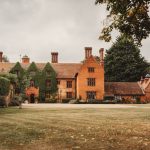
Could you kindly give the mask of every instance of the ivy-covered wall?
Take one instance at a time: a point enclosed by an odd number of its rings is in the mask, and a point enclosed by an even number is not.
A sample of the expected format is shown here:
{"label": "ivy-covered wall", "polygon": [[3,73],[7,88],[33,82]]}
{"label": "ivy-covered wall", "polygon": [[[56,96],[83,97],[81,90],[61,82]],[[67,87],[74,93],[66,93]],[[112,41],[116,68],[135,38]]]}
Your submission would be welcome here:
{"label": "ivy-covered wall", "polygon": [[46,93],[55,94],[57,91],[58,90],[57,85],[56,73],[55,71],[50,64],[51,63],[47,63],[41,73],[40,80],[40,87],[39,85],[40,89],[40,96],[41,100],[44,100],[45,99],[45,95]]}
{"label": "ivy-covered wall", "polygon": [[0,96],[4,96],[8,95],[10,87],[10,80],[4,77],[0,77]]}
{"label": "ivy-covered wall", "polygon": [[10,70],[10,73],[15,74],[17,76],[17,80],[15,84],[15,87],[16,93],[21,93],[19,92],[23,93],[24,91],[24,89],[23,82],[25,74],[25,70],[24,70],[19,62],[17,62],[14,67]]}
{"label": "ivy-covered wall", "polygon": [[26,88],[30,86],[31,80],[34,81],[34,85],[35,87],[39,87],[39,98],[40,102],[44,102],[45,100],[45,96],[47,92],[51,94],[51,95],[57,93],[57,82],[56,75],[57,75],[55,71],[49,63],[46,64],[43,70],[39,70],[37,66],[36,67],[36,63],[32,62],[28,68],[26,69],[28,70],[24,70],[19,62],[17,62],[15,66],[12,68],[10,72],[17,75],[18,80],[17,84],[17,88],[19,88],[21,93],[24,93]]}

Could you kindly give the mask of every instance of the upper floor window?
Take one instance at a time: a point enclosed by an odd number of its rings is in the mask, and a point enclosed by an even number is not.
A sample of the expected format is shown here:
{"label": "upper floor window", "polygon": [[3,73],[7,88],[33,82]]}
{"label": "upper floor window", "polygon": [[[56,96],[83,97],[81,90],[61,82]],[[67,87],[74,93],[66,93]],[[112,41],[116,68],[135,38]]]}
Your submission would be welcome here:
{"label": "upper floor window", "polygon": [[87,85],[90,86],[95,86],[96,85],[95,78],[88,78],[87,81]]}
{"label": "upper floor window", "polygon": [[20,74],[20,71],[18,70],[15,71],[17,76],[21,75]]}
{"label": "upper floor window", "polygon": [[47,69],[46,74],[48,77],[51,73],[51,71],[49,70],[48,71]]}
{"label": "upper floor window", "polygon": [[95,71],[95,68],[93,67],[88,67],[88,72],[90,72],[90,73]]}
{"label": "upper floor window", "polygon": [[72,88],[72,81],[67,81],[67,88]]}
{"label": "upper floor window", "polygon": [[46,80],[46,86],[47,88],[51,87],[51,80]]}
{"label": "upper floor window", "polygon": [[36,72],[35,71],[31,71],[30,74],[30,76],[35,76]]}
{"label": "upper floor window", "polygon": [[57,80],[57,85],[60,85],[60,80]]}

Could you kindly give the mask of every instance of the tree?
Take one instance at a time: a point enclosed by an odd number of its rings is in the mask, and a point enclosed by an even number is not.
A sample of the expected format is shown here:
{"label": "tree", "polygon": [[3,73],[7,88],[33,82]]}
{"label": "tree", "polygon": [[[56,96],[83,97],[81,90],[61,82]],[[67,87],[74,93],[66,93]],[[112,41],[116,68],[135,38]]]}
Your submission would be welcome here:
{"label": "tree", "polygon": [[108,42],[111,40],[111,32],[115,29],[119,31],[121,33],[127,34],[127,35],[132,37],[137,45],[141,47],[141,43],[142,39],[146,39],[149,36],[150,32],[150,18],[148,12],[149,12],[149,8],[150,0],[96,0],[95,4],[107,4],[107,11],[109,11],[109,15],[107,17],[109,23],[105,25],[105,26],[102,30],[101,34],[99,38]]}
{"label": "tree", "polygon": [[2,59],[3,59],[3,62],[9,62],[9,61],[8,57],[4,55]]}
{"label": "tree", "polygon": [[141,56],[139,48],[136,46],[135,45],[133,39],[127,37],[123,35],[117,39],[116,43],[114,43],[110,49],[106,51],[105,62],[105,80],[108,81],[114,81],[119,82],[124,81],[128,82],[139,81],[141,77],[141,76],[145,76],[147,73],[147,72],[149,65],[144,58],[144,57]]}

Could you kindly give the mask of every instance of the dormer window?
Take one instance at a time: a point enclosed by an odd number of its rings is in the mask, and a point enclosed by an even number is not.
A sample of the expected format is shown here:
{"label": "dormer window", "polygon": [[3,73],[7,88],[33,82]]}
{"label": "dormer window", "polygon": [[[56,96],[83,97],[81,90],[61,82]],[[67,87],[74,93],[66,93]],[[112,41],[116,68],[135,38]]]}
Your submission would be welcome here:
{"label": "dormer window", "polygon": [[20,75],[20,71],[18,70],[15,71],[15,72],[18,77]]}
{"label": "dormer window", "polygon": [[50,70],[47,70],[46,73],[47,76],[50,76],[51,72]]}

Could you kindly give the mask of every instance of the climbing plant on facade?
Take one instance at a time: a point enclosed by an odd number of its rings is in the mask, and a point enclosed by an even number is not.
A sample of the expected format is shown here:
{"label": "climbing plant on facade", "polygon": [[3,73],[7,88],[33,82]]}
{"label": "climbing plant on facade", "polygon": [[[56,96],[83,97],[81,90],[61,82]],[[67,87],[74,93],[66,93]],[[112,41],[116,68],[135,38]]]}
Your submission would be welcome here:
{"label": "climbing plant on facade", "polygon": [[46,92],[47,93],[51,94],[51,95],[56,93],[57,91],[57,84],[56,73],[55,71],[50,64],[51,63],[47,63],[41,73],[40,86],[40,95],[41,97],[45,97]]}
{"label": "climbing plant on facade", "polygon": [[0,96],[5,96],[9,93],[10,85],[10,80],[6,78],[1,76],[0,79]]}
{"label": "climbing plant on facade", "polygon": [[23,92],[24,90],[23,85],[22,87],[23,79],[25,74],[25,70],[24,70],[19,62],[17,62],[14,67],[10,70],[10,73],[15,74],[16,74],[17,78],[16,87],[15,88],[17,93]]}

